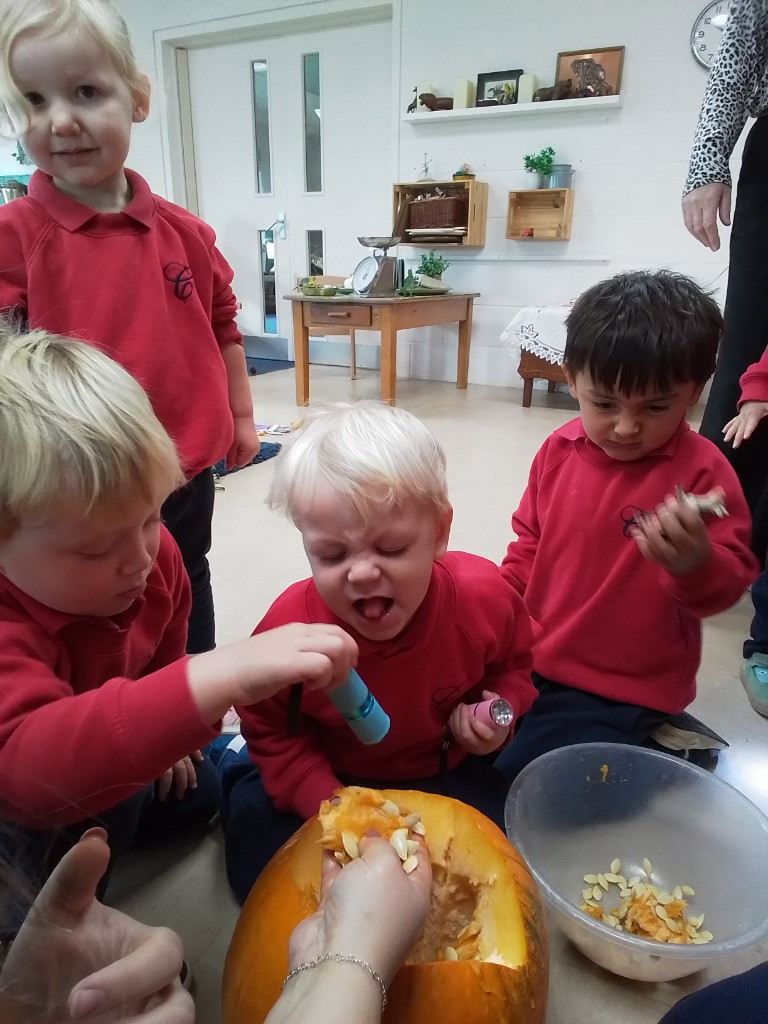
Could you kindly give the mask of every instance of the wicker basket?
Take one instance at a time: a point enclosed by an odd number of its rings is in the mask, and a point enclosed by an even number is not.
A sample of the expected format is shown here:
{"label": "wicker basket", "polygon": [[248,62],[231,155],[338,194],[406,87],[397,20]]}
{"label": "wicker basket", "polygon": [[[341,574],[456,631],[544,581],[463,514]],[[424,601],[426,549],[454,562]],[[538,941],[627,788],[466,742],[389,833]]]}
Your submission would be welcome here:
{"label": "wicker basket", "polygon": [[459,197],[434,197],[416,201],[412,201],[409,205],[410,228],[443,228],[467,226],[467,199]]}

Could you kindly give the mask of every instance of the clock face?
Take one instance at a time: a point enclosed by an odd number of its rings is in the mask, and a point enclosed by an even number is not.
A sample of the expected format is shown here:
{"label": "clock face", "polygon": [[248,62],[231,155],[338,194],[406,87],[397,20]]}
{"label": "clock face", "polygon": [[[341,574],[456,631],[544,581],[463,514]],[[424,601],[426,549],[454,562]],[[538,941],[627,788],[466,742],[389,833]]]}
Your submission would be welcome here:
{"label": "clock face", "polygon": [[690,42],[691,50],[694,57],[703,67],[709,70],[716,54],[728,16],[729,6],[729,0],[715,0],[705,7],[695,20],[691,31]]}
{"label": "clock face", "polygon": [[363,259],[354,270],[352,277],[352,285],[355,291],[359,294],[364,294],[371,286],[375,280],[378,269],[378,262],[374,256],[370,256]]}

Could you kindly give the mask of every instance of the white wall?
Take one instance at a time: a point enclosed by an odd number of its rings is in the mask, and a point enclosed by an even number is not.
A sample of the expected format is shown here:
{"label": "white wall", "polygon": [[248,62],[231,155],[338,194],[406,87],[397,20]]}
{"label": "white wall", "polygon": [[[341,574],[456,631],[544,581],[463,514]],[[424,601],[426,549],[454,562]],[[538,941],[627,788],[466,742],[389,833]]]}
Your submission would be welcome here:
{"label": "white wall", "polygon": [[[521,305],[567,302],[594,281],[628,268],[669,266],[710,285],[727,266],[727,232],[720,252],[715,256],[690,237],[682,225],[679,201],[706,75],[689,54],[688,37],[702,0],[493,0],[394,0],[392,114],[355,127],[355,134],[392,130],[393,180],[413,180],[425,150],[432,157],[431,174],[446,177],[465,160],[490,187],[487,245],[481,250],[451,251],[447,282],[456,289],[480,291],[474,319],[470,381],[502,385],[519,384],[513,363],[498,337]],[[621,109],[414,125],[400,121],[417,81],[429,81],[449,95],[457,78],[474,78],[481,72],[520,66],[537,74],[544,85],[553,82],[557,51],[621,45],[626,46]],[[217,0],[214,16],[207,0],[118,0],[132,31],[141,63],[158,78],[155,35],[208,19],[230,27],[235,38],[271,10],[276,18],[361,7],[370,0]],[[556,160],[576,167],[574,224],[570,242],[510,242],[504,238],[507,192],[522,185],[522,155],[549,144],[556,148]],[[404,333],[398,360],[398,372],[437,379],[455,378],[455,327],[420,332],[420,344],[410,346]],[[162,145],[164,96],[158,94],[150,121],[136,130],[131,162],[159,192],[174,198]],[[357,182],[364,170],[354,165],[348,151],[326,154],[328,174],[347,174]],[[715,285],[722,300],[727,277],[724,272]],[[416,251],[402,246],[401,256],[416,257]],[[390,54],[371,54],[371,60],[390,60]],[[226,120],[226,97],[222,95],[222,116]]]}

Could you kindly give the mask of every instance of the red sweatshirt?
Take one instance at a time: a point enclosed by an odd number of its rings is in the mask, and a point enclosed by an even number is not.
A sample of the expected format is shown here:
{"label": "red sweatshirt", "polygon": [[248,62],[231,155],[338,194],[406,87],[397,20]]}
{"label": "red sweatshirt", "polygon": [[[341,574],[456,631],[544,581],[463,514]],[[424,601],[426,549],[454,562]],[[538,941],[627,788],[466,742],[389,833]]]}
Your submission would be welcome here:
{"label": "red sweatshirt", "polygon": [[[438,775],[441,751],[445,738],[451,739],[446,722],[456,705],[482,700],[482,689],[494,690],[510,702],[517,717],[530,708],[536,693],[530,679],[532,635],[530,619],[521,600],[501,579],[497,567],[485,559],[461,552],[449,552],[441,562],[435,562],[428,592],[411,624],[394,640],[377,644],[358,636],[326,607],[311,579],[294,584],[271,606],[255,633],[294,621],[336,623],[353,635],[360,648],[358,672],[390,717],[391,727],[383,741],[369,747],[359,742],[325,695],[307,690],[302,695],[300,734],[289,732],[289,690],[247,708],[240,708],[243,735],[275,807],[310,818],[340,784],[338,774],[397,781]],[[452,740],[448,749],[447,768],[454,768],[467,754]]]}
{"label": "red sweatshirt", "polygon": [[739,406],[743,403],[752,401],[763,402],[768,402],[768,348],[763,354],[758,362],[750,365],[740,379],[740,384],[742,391]]}
{"label": "red sweatshirt", "polygon": [[189,584],[176,543],[163,527],[160,550],[145,592],[127,611],[113,618],[81,617],[54,611],[26,595],[0,575],[0,815],[29,827],[52,828],[76,822],[112,807],[161,775],[173,763],[213,739],[219,731],[203,721],[189,689],[184,655],[190,599]]}
{"label": "red sweatshirt", "polygon": [[[695,678],[701,655],[701,619],[732,607],[755,577],[759,566],[749,549],[750,515],[734,470],[711,442],[692,431],[684,421],[668,444],[642,459],[625,463],[610,458],[587,438],[580,419],[574,419],[551,435],[535,457],[524,496],[511,522],[518,539],[510,544],[501,568],[502,575],[523,595],[532,618],[542,626],[533,661],[537,672],[554,681],[616,700],[642,705],[672,714],[682,711],[695,697]],[[687,492],[704,493],[719,485],[724,489],[729,518],[706,518],[712,553],[703,568],[685,575],[673,575],[643,557],[627,530],[637,513],[654,510],[680,484]]]}
{"label": "red sweatshirt", "polygon": [[234,274],[214,244],[214,230],[187,211],[155,195],[141,176],[126,170],[134,197],[121,213],[98,213],[55,188],[50,177],[37,170],[30,179],[29,195],[0,207],[0,311],[18,310],[29,326],[93,342],[124,366],[147,391],[158,417],[175,441],[189,478],[217,462],[227,451],[233,438],[233,420],[229,406],[227,378],[220,348],[243,341],[235,323],[237,302],[230,286]]}

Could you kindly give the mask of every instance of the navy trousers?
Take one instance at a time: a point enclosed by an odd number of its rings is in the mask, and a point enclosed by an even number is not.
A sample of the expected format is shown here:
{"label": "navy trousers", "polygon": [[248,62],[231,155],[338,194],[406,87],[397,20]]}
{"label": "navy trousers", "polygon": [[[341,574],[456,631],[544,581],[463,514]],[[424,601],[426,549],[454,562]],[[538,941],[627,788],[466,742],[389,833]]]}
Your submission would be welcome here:
{"label": "navy trousers", "polygon": [[723,980],[685,997],[673,1006],[658,1024],[764,1024],[768,1019],[767,999],[768,987],[768,963],[763,963],[745,973]]}
{"label": "navy trousers", "polygon": [[188,629],[187,653],[194,654],[210,650],[215,647],[215,617],[209,564],[207,557],[211,544],[211,528],[214,504],[215,487],[213,470],[209,468],[201,472],[167,499],[162,508],[162,517],[168,529],[178,544],[191,585],[192,603]]}
{"label": "navy trousers", "polygon": [[606,742],[645,745],[654,729],[669,719],[670,715],[641,706],[619,702],[565,686],[547,679],[534,672],[532,678],[540,694],[532,707],[521,720],[512,742],[495,759],[495,766],[510,784],[526,765],[542,754],[561,747],[577,743]]}
{"label": "navy trousers", "polygon": [[34,898],[57,864],[87,830],[96,826],[103,827],[107,832],[112,855],[109,868],[100,884],[97,894],[101,899],[107,889],[111,867],[115,859],[132,847],[172,841],[181,836],[205,828],[219,810],[221,802],[221,778],[216,768],[208,758],[196,765],[197,789],[188,789],[181,800],[170,794],[163,801],[157,800],[157,783],[151,783],[114,807],[96,816],[56,830],[33,830],[7,823],[0,826],[0,857],[3,863],[13,864],[18,879],[9,904],[0,898],[0,938],[12,937],[18,930]]}

